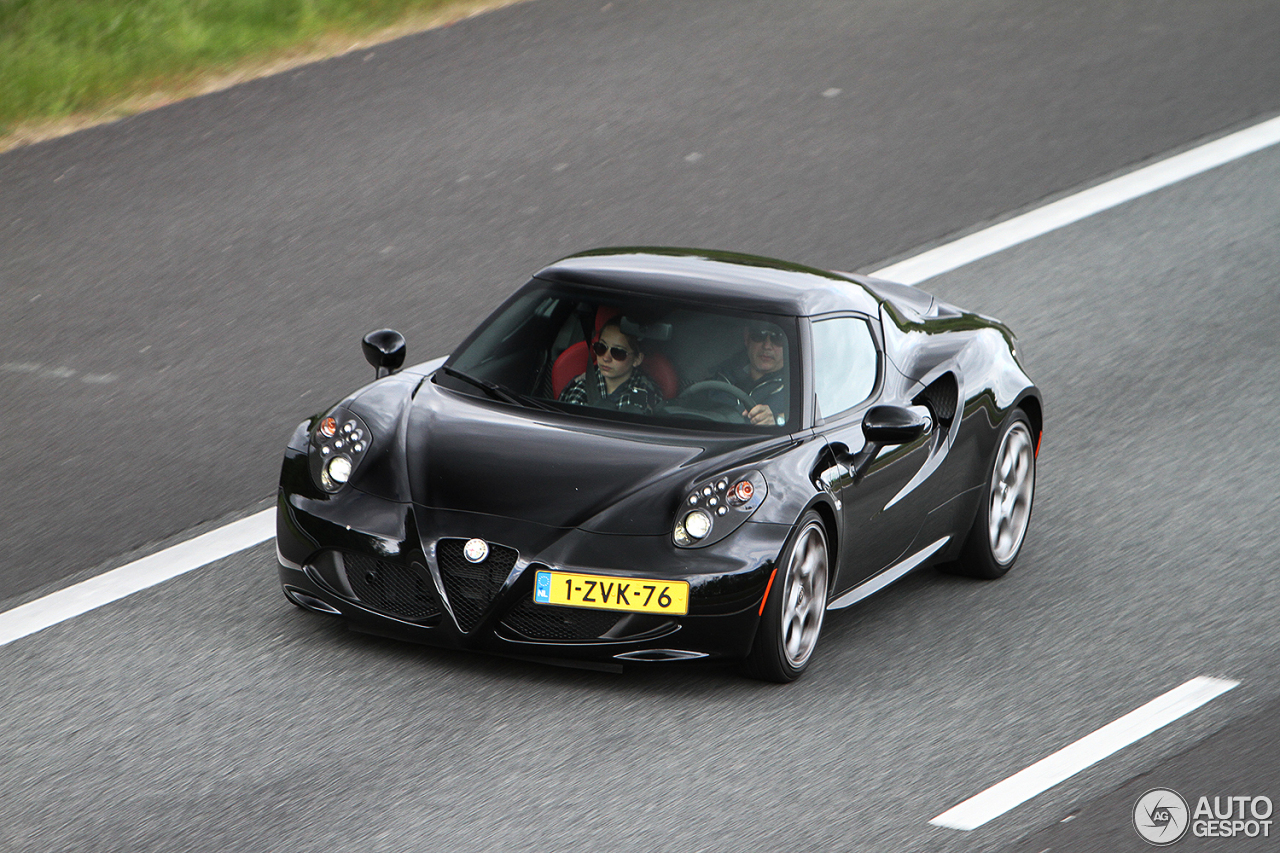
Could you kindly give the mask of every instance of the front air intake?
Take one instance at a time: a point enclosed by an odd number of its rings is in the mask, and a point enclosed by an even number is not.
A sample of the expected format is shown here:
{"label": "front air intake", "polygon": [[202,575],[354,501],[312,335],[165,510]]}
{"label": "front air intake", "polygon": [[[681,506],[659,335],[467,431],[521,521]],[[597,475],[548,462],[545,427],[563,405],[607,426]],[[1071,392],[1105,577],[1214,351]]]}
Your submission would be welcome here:
{"label": "front air intake", "polygon": [[592,640],[601,638],[613,628],[625,614],[609,611],[539,604],[533,601],[532,594],[524,598],[510,611],[502,622],[503,626],[524,638],[541,641],[558,641],[563,642]]}
{"label": "front air intake", "polygon": [[343,558],[346,577],[358,601],[370,609],[409,621],[422,621],[438,615],[440,609],[432,592],[430,579],[424,570],[416,566],[403,565],[358,554],[344,553]]}

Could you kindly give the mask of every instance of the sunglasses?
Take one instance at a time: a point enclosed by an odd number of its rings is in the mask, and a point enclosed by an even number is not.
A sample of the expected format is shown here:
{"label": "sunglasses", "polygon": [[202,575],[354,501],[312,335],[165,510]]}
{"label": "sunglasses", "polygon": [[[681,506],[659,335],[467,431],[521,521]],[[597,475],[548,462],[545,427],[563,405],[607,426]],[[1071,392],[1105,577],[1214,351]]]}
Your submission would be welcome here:
{"label": "sunglasses", "polygon": [[754,343],[763,343],[768,339],[775,347],[780,347],[784,346],[786,339],[785,335],[782,331],[752,330],[749,333],[749,340]]}
{"label": "sunglasses", "polygon": [[613,360],[620,361],[626,360],[632,353],[627,350],[618,346],[610,346],[601,341],[596,341],[592,346],[592,350],[597,357],[603,357],[607,351],[609,352]]}

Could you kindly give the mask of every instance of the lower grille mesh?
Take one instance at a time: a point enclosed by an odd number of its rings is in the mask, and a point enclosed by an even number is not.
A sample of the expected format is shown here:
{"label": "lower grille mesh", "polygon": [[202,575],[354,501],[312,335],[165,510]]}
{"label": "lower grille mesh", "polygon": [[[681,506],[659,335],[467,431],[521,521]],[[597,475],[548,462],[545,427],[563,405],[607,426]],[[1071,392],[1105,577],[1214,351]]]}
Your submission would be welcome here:
{"label": "lower grille mesh", "polygon": [[437,563],[450,607],[461,629],[469,632],[475,627],[509,575],[519,555],[513,548],[490,544],[487,559],[473,564],[462,555],[466,539],[440,539],[436,547]]}
{"label": "lower grille mesh", "polygon": [[624,614],[583,608],[536,604],[530,595],[521,600],[508,614],[502,624],[511,630],[531,639],[553,641],[590,640],[599,638],[613,627]]}
{"label": "lower grille mesh", "polygon": [[430,591],[430,581],[424,572],[412,567],[347,552],[343,557],[347,578],[359,601],[371,609],[408,620],[418,621],[439,615],[440,609]]}

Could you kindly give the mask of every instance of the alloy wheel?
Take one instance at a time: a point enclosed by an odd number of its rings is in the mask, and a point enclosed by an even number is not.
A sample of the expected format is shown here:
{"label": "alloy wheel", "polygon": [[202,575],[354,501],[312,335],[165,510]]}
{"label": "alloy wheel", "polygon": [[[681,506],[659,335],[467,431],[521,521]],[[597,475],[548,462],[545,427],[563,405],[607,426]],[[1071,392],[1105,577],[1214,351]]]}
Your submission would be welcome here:
{"label": "alloy wheel", "polygon": [[1004,436],[992,473],[988,518],[990,547],[994,560],[1001,565],[1009,564],[1017,555],[1028,527],[1034,487],[1035,463],[1031,433],[1025,423],[1018,422]]}
{"label": "alloy wheel", "polygon": [[826,607],[828,567],[828,552],[826,539],[820,524],[813,522],[802,530],[791,553],[785,577],[785,585],[781,616],[783,650],[789,664],[796,669],[803,667],[812,653],[819,635]]}

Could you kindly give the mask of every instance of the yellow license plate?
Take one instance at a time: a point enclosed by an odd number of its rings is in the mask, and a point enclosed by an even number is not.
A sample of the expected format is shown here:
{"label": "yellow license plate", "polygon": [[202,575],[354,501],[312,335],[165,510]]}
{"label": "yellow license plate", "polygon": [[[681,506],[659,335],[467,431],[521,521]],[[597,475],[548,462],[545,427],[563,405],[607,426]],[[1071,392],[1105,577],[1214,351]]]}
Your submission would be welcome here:
{"label": "yellow license plate", "polygon": [[536,572],[534,598],[536,603],[620,611],[682,615],[688,612],[689,584],[683,581],[664,581],[571,573],[542,570]]}

